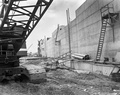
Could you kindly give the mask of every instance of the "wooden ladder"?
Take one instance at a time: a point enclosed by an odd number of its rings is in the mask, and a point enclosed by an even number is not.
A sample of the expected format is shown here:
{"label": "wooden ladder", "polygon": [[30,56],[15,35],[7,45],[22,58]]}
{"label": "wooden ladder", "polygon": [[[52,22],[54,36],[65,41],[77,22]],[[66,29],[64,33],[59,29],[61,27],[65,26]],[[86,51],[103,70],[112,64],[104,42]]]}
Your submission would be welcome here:
{"label": "wooden ladder", "polygon": [[105,36],[107,25],[111,26],[113,29],[113,35],[114,33],[114,25],[116,21],[117,23],[117,18],[119,15],[119,14],[114,12],[114,8],[112,7],[110,7],[110,3],[106,5],[100,9],[101,15],[102,24],[101,29],[99,41],[97,51],[96,57],[96,61],[100,61],[100,60],[102,53],[103,47]]}
{"label": "wooden ladder", "polygon": [[96,60],[96,61],[100,61],[101,56],[104,42],[106,30],[107,24],[108,19],[102,19],[102,26],[100,34],[99,42],[97,51]]}

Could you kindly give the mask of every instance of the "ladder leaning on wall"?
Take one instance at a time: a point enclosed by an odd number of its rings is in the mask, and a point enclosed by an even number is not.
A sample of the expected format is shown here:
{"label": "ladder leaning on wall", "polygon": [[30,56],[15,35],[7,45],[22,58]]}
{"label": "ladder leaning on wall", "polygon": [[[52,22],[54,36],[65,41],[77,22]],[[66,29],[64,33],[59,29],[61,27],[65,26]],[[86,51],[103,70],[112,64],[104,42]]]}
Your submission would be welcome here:
{"label": "ladder leaning on wall", "polygon": [[112,6],[111,8],[110,4],[112,3],[110,3],[106,5],[100,9],[101,15],[101,23],[102,21],[100,36],[98,45],[96,57],[96,61],[100,61],[100,60],[102,53],[103,46],[105,37],[106,29],[108,25],[112,27],[113,31],[113,41],[114,39],[114,25],[117,21],[119,14],[120,13],[115,13],[114,11],[114,7]]}

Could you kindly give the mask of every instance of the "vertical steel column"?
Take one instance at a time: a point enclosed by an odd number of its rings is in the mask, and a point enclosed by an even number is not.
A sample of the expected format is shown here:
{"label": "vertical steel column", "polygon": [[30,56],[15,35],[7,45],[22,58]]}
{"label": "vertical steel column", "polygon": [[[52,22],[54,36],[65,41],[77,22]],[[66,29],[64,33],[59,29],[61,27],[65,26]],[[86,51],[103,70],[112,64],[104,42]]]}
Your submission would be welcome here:
{"label": "vertical steel column", "polygon": [[[70,29],[70,17],[69,10],[70,9],[66,10],[67,17],[67,21],[68,31],[68,36],[69,48],[69,54],[70,52],[69,58],[71,59],[71,42]],[[72,65],[71,61],[70,60],[71,67]]]}

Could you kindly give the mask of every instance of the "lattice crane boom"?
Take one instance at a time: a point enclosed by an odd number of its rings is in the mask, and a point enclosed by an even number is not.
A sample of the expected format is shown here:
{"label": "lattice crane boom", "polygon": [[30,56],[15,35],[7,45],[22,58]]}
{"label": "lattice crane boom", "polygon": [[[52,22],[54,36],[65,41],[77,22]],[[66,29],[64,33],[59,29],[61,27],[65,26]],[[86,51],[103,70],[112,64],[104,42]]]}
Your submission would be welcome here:
{"label": "lattice crane boom", "polygon": [[22,80],[27,79],[32,80],[30,76],[31,75],[29,71],[26,67],[21,66],[19,62],[19,57],[17,54],[20,49],[26,40],[27,38],[33,30],[45,13],[52,2],[54,0],[2,0],[2,6],[0,14],[0,81],[4,80],[5,79],[13,79],[13,78]]}
{"label": "lattice crane boom", "polygon": [[[17,51],[21,48],[21,47],[24,42],[33,30],[40,20],[45,13],[48,8],[52,2],[54,0],[45,1],[47,0],[34,0],[36,1],[33,1],[37,3],[30,5],[31,4],[27,4],[28,0],[3,0],[3,7],[1,11],[3,11],[3,17],[1,18],[0,33],[1,34],[3,34],[7,32],[12,32],[12,35],[18,38],[22,38],[19,40],[14,40],[21,45],[17,46],[16,52]],[[14,30],[14,28],[17,28],[17,30]],[[8,39],[9,37],[10,36],[6,37]]]}

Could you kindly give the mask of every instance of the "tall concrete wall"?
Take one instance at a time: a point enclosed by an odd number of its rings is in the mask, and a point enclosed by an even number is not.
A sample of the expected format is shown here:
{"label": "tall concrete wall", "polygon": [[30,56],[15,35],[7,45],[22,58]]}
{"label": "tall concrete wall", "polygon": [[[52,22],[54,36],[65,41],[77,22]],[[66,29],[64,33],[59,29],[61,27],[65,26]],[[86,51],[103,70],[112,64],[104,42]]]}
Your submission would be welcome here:
{"label": "tall concrete wall", "polygon": [[53,42],[51,37],[48,41],[47,39],[46,46],[46,53],[47,57],[54,57],[53,54]]}
{"label": "tall concrete wall", "polygon": [[[53,32],[52,37],[53,41],[52,39],[53,43],[53,48],[54,52],[53,50],[54,54],[54,57],[57,57],[67,52],[68,52],[68,32],[66,26],[60,26],[58,31],[57,29]],[[57,42],[55,42],[56,39]]]}
{"label": "tall concrete wall", "polygon": [[[118,0],[87,0],[85,3],[76,10],[76,18],[73,22],[72,20],[71,27],[72,33],[71,33],[73,38],[72,41],[73,46],[74,46],[72,50],[78,51],[79,54],[80,53],[85,53],[90,55],[92,59],[95,59],[96,54],[97,50],[98,44],[101,28],[101,13],[100,11],[101,7],[105,6],[106,4],[110,3],[109,6],[112,7],[113,5],[114,9],[114,12],[119,12],[120,10],[119,3],[120,1]],[[119,53],[120,47],[119,42],[120,40],[117,38],[119,38],[119,34],[120,26],[119,28],[120,23],[118,22],[116,22],[114,28],[114,38],[116,39],[113,39],[113,31],[111,27],[107,27],[106,35],[105,37],[105,41],[102,54],[102,59],[103,61],[105,56],[106,57],[110,58],[111,61],[116,55],[118,51]],[[77,45],[78,45],[78,50],[76,49]],[[79,36],[77,37],[77,34]],[[78,44],[77,43],[78,41]]]}
{"label": "tall concrete wall", "polygon": [[[106,33],[104,47],[102,55],[102,57],[106,57],[110,58],[111,61],[113,57],[114,59],[116,55],[116,54],[120,52],[120,43],[119,45],[120,41],[120,32],[119,34],[120,28],[120,16],[119,14],[119,18],[117,20],[119,21],[115,22],[114,28],[114,32],[113,29],[110,27],[108,27]],[[120,8],[119,6],[120,2],[119,0],[99,0],[99,6],[102,7],[108,3],[111,3],[109,5],[114,7],[114,12],[119,13],[120,14]],[[118,60],[117,58],[116,61]]]}
{"label": "tall concrete wall", "polygon": [[[99,4],[98,0],[87,0],[81,7],[76,10],[76,24],[77,25],[73,26],[74,24],[70,27],[75,28],[76,26],[76,31],[73,31],[74,35],[76,35],[77,39],[76,41],[78,45],[78,53],[87,54],[89,54],[90,55],[92,59],[94,59],[96,55],[97,49],[98,44],[97,44],[99,40],[99,35],[101,27],[101,15],[99,9]],[[74,43],[74,40],[73,41]]]}
{"label": "tall concrete wall", "polygon": [[47,55],[47,50],[46,45],[48,44],[47,41],[46,37],[43,37],[45,38],[40,40],[40,44],[39,49],[40,47],[40,54],[43,56],[41,57],[46,57]]}
{"label": "tall concrete wall", "polygon": [[[108,4],[113,7],[114,7],[114,12],[120,13],[120,8],[119,3],[120,5],[120,0],[85,0],[87,1],[76,10],[76,17],[72,22],[71,20],[70,27],[70,36],[72,52],[74,53],[89,54],[93,60],[94,60],[96,56],[99,39],[101,28],[101,14],[100,9],[107,4]],[[103,48],[102,57],[101,55],[101,60],[104,60],[104,57],[109,57],[111,62],[112,58],[116,58],[115,57],[118,52],[120,52],[120,20],[120,16],[117,20],[119,21],[114,24],[114,32],[113,32],[113,28],[112,30],[111,26],[107,27],[107,28],[104,45]],[[57,36],[57,38],[60,42],[59,45],[55,45],[55,40],[56,34],[57,32],[55,31],[53,32],[52,37],[53,45],[52,43],[53,48],[51,49],[53,49],[54,57],[56,57],[69,51],[68,38],[68,31],[67,26],[62,26],[62,28],[59,32]],[[113,33],[114,35],[114,37],[113,38]]]}

